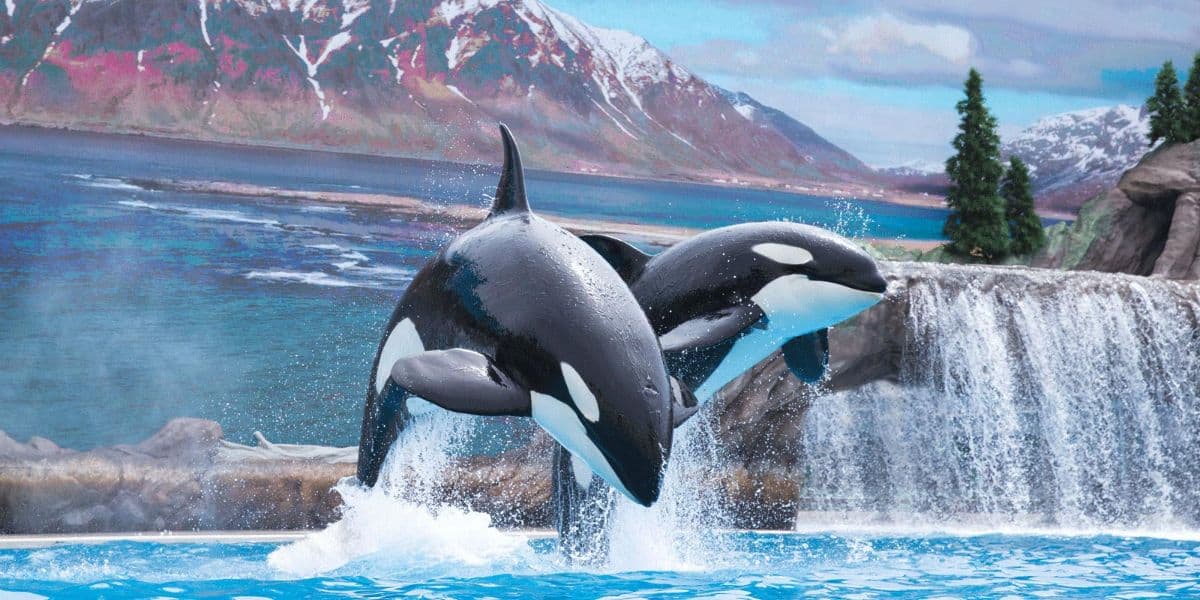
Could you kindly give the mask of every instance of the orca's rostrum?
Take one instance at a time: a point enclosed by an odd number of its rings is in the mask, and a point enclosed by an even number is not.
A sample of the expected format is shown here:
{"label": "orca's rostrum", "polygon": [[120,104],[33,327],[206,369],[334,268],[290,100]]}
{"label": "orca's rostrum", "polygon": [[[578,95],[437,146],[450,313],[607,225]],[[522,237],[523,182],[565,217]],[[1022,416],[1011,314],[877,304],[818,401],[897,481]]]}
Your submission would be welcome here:
{"label": "orca's rostrum", "polygon": [[570,453],[577,471],[584,466],[634,501],[647,506],[657,500],[672,441],[674,404],[683,404],[688,392],[670,380],[656,335],[627,285],[609,265],[580,239],[529,211],[519,153],[509,130],[501,124],[505,162],[491,213],[483,222],[451,241],[415,276],[389,320],[372,369],[360,440],[357,478],[366,485],[374,485],[390,447],[423,400],[448,410],[472,414],[530,416]]}

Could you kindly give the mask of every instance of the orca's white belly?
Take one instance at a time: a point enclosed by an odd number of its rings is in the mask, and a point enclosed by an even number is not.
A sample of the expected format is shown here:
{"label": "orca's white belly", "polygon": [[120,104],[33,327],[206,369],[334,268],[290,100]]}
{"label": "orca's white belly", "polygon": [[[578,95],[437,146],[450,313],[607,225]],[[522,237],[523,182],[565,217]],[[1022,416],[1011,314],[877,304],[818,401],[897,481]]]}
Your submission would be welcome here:
{"label": "orca's white belly", "polygon": [[787,275],[771,281],[751,298],[762,310],[767,320],[767,327],[754,329],[740,337],[714,371],[694,392],[700,403],[708,402],[716,392],[782,347],[789,340],[836,324],[856,314],[878,302],[882,294],[858,290],[827,281],[812,280],[803,275]]}

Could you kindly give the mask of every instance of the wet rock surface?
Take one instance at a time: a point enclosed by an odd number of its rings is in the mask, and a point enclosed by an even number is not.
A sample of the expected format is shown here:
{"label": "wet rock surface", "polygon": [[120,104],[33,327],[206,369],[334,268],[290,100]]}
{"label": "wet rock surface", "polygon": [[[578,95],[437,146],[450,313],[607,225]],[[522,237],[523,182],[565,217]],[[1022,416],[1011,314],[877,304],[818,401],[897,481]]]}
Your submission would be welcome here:
{"label": "wet rock surface", "polygon": [[[356,449],[280,444],[260,440],[259,446],[243,446],[222,440],[220,425],[206,419],[175,418],[144,443],[82,452],[61,448],[39,437],[22,444],[0,432],[0,534],[69,533],[181,530],[302,529],[321,527],[338,517],[341,499],[333,488],[339,480],[354,475]],[[542,526],[549,522],[546,503],[549,493],[549,441],[544,440],[528,449],[493,457],[469,457],[456,462],[446,480],[455,484],[442,491],[447,500],[491,513],[499,524],[509,526]]]}

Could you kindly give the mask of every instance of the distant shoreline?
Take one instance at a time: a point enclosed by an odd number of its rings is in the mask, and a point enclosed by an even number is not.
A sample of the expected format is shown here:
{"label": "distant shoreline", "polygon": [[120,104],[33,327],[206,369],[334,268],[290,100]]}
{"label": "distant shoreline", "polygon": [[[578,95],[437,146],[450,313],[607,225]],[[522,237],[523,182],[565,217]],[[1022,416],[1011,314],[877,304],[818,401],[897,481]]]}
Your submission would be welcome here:
{"label": "distant shoreline", "polygon": [[[439,204],[409,196],[380,193],[327,191],[288,189],[270,186],[220,181],[182,180],[158,178],[122,178],[125,182],[149,191],[169,191],[291,201],[303,201],[343,206],[350,205],[383,208],[417,219],[424,219],[470,227],[483,220],[488,212],[483,208],[457,204]],[[630,238],[653,245],[666,247],[704,231],[696,228],[570,217],[539,210],[542,216],[574,233],[606,233]],[[940,240],[911,240],[884,238],[870,238],[863,240],[874,245],[895,246],[910,250],[929,250],[944,242]]]}
{"label": "distant shoreline", "polygon": [[[811,180],[786,181],[770,178],[743,175],[715,174],[708,176],[656,176],[614,172],[535,168],[526,167],[529,171],[585,178],[607,178],[632,181],[696,185],[730,189],[745,189],[767,191],[800,196],[817,196],[916,207],[946,209],[944,197],[887,188],[865,182],[827,182]],[[0,130],[7,128],[34,130],[47,133],[113,136],[232,147],[245,150],[290,151],[314,152],[349,157],[389,158],[431,164],[442,164],[493,169],[495,165],[447,160],[427,156],[386,153],[374,153],[330,147],[276,142],[255,143],[246,140],[220,137],[207,138],[180,136],[165,132],[111,128],[92,128],[7,121],[0,118]],[[1047,217],[1073,220],[1074,215],[1039,213]]]}

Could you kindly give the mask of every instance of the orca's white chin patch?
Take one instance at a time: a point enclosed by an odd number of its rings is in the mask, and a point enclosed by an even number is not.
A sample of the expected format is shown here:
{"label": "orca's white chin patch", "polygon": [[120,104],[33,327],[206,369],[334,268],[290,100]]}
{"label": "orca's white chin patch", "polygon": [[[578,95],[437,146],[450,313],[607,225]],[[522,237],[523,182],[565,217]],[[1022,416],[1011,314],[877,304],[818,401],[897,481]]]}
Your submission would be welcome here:
{"label": "orca's white chin patch", "polygon": [[583,475],[577,466],[576,458],[581,459],[594,474],[598,475],[610,485],[635,502],[638,502],[621,481],[602,453],[587,435],[586,431],[577,414],[570,406],[552,396],[531,391],[531,414],[534,420],[558,442],[572,454],[572,465],[577,477]]}
{"label": "orca's white chin patch", "polygon": [[753,328],[739,338],[711,374],[693,392],[701,403],[709,401],[717,391],[734,379],[746,372],[778,350],[791,339],[834,325],[855,315],[878,302],[883,294],[857,290],[830,282],[811,280],[803,275],[784,275],[765,285],[752,299],[762,310],[767,320],[765,328]]}
{"label": "orca's white chin patch", "polygon": [[762,310],[768,319],[768,327],[791,338],[835,325],[857,314],[879,302],[884,294],[855,289],[828,281],[812,280],[803,275],[794,274],[777,278],[762,288],[752,299]]}

